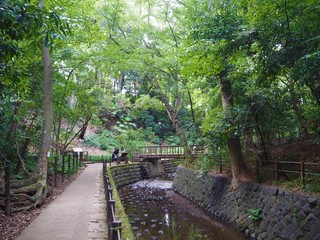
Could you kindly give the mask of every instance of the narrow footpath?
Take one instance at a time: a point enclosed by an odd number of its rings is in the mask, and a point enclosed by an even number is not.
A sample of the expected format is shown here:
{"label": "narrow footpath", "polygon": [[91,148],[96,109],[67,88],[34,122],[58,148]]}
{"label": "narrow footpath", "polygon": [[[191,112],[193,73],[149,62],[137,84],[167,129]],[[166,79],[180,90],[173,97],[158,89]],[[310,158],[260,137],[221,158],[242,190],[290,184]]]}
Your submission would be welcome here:
{"label": "narrow footpath", "polygon": [[60,195],[46,208],[42,212],[16,239],[19,240],[100,240],[107,239],[106,213],[103,183],[102,164],[89,164],[86,168],[64,191],[64,192]]}

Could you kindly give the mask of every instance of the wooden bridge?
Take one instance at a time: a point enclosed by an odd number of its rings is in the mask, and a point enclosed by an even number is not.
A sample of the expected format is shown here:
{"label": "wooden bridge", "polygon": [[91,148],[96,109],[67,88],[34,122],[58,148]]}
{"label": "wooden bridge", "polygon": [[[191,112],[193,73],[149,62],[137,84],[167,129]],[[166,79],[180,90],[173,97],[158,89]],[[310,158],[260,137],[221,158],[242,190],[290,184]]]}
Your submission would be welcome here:
{"label": "wooden bridge", "polygon": [[[134,161],[142,161],[153,160],[169,158],[179,158],[183,156],[185,156],[185,151],[183,147],[181,146],[174,146],[160,145],[158,146],[149,146],[139,147],[136,152],[135,151],[132,155]],[[195,146],[191,149],[191,155],[195,155],[202,154],[206,151],[203,147]]]}

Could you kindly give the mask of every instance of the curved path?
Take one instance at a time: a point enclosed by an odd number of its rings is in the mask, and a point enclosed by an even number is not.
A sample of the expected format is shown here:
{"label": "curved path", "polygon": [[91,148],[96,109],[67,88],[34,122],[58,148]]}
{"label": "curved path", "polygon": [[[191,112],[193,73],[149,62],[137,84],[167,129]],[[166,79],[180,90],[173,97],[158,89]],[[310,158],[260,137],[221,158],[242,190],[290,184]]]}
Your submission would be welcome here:
{"label": "curved path", "polygon": [[104,194],[103,183],[102,164],[89,164],[86,168],[64,191],[61,195],[60,195],[46,208],[42,212],[18,237],[17,240],[100,240],[107,239],[105,203]]}

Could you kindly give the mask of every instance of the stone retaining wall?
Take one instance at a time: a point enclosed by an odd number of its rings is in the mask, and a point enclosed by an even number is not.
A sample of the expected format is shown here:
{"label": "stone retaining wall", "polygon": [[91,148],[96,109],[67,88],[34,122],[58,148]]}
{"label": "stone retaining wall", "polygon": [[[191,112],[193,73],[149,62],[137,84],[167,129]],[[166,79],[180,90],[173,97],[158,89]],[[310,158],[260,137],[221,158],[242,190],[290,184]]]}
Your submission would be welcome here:
{"label": "stone retaining wall", "polygon": [[[275,188],[254,183],[242,183],[236,191],[230,191],[230,180],[224,176],[205,174],[178,166],[173,185],[174,190],[208,211],[222,220],[235,226],[241,231],[255,239],[268,239],[272,240],[276,239],[301,240],[320,240],[320,199],[308,196],[299,195],[288,191]],[[254,211],[258,220],[249,219],[254,216]],[[254,210],[250,214],[250,209]]]}
{"label": "stone retaining wall", "polygon": [[175,173],[178,165],[183,161],[180,159],[171,159],[169,160],[163,160],[161,161],[163,164],[164,165],[165,173]]}
{"label": "stone retaining wall", "polygon": [[112,176],[116,186],[118,187],[126,185],[145,179],[149,178],[149,177],[144,166],[144,164],[139,163],[136,163],[132,164],[127,164],[111,166],[110,169]]}
{"label": "stone retaining wall", "polygon": [[[112,166],[110,168],[111,173],[115,183],[117,187],[123,186],[126,185],[145,179],[149,178],[145,164],[146,163],[134,163],[132,164],[124,164]],[[163,164],[165,173],[172,173],[176,171],[177,165],[182,161],[180,160],[162,160],[161,163]]]}

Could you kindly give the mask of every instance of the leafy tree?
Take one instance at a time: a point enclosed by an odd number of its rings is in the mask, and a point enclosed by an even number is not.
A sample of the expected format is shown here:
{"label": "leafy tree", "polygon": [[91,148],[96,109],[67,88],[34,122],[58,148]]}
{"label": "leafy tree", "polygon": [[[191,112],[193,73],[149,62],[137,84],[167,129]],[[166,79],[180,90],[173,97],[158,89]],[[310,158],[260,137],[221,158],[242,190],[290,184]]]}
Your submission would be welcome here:
{"label": "leafy tree", "polygon": [[[190,76],[208,76],[206,79],[210,81],[216,81],[215,86],[219,82],[221,93],[222,106],[225,113],[224,121],[227,121],[225,131],[225,143],[227,144],[231,157],[231,161],[234,187],[237,187],[237,180],[246,180],[250,179],[250,173],[248,168],[245,163],[241,148],[240,137],[235,120],[234,108],[236,96],[233,93],[233,83],[230,78],[231,72],[233,67],[232,61],[233,55],[237,52],[238,46],[244,40],[241,38],[247,38],[247,34],[240,35],[244,30],[242,17],[237,14],[237,6],[233,0],[226,3],[221,3],[217,1],[211,1],[208,9],[207,3],[201,3],[198,1],[190,1],[187,9],[190,16],[188,20],[192,30],[189,35],[190,41],[193,45],[189,54],[192,55],[192,61],[188,62],[195,65],[190,67],[194,70]],[[191,74],[188,70],[187,74]]]}
{"label": "leafy tree", "polygon": [[[29,44],[32,46],[37,60],[42,56],[42,60],[44,84],[42,88],[44,101],[42,132],[37,165],[34,173],[27,179],[12,183],[14,197],[19,203],[13,210],[29,209],[31,207],[36,206],[42,203],[48,192],[47,179],[48,168],[47,153],[50,147],[51,139],[52,116],[53,112],[52,103],[52,66],[49,47],[53,43],[52,41],[59,36],[66,33],[66,26],[57,13],[46,9],[44,1],[40,1],[38,5],[35,3],[17,1],[10,5],[4,2],[2,10],[5,18],[1,19],[8,25],[8,29],[3,31],[5,37],[3,38],[5,42],[11,44],[13,50],[15,46],[15,52],[7,51],[7,55],[12,56],[12,58],[3,58],[4,66],[3,76],[6,80],[6,86],[2,85],[9,90],[11,86],[19,86],[12,89],[9,100],[14,96],[20,97],[15,101],[17,106],[13,116],[17,116],[19,103],[24,97],[21,93],[28,90],[28,77],[33,77],[39,68],[34,69],[30,69],[23,75],[19,73],[19,67],[25,70],[26,65],[21,65],[15,70],[10,70],[10,64],[22,63],[15,57],[24,49],[30,51]],[[28,133],[27,129],[31,127],[34,120],[37,116],[34,115],[30,121],[25,113],[21,119],[15,119],[15,123],[10,131],[10,136],[20,123],[24,134]],[[22,156],[20,153],[21,144],[17,142],[15,145],[20,160],[17,165],[17,171],[21,164],[27,149],[29,142],[29,136],[25,136],[25,141],[22,148]],[[12,72],[18,73],[19,80],[23,80],[17,85],[15,82],[16,79],[12,77]],[[28,65],[34,58],[27,61]],[[29,87],[35,87],[31,83]],[[24,107],[19,110],[26,110]],[[36,41],[40,39],[40,44]],[[20,122],[26,121],[25,124]],[[2,157],[6,156],[2,153]],[[31,56],[31,53],[26,56]],[[27,104],[22,105],[27,106]]]}

